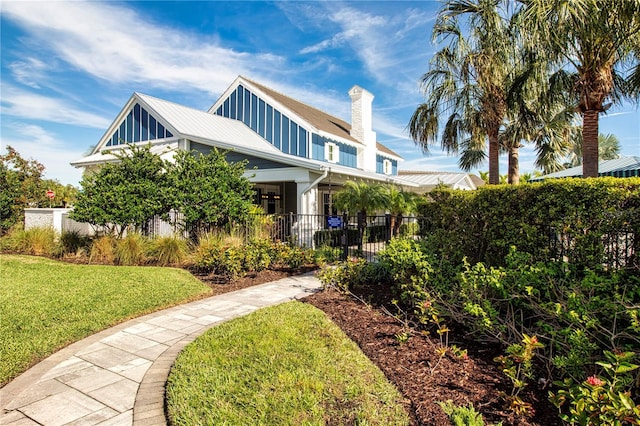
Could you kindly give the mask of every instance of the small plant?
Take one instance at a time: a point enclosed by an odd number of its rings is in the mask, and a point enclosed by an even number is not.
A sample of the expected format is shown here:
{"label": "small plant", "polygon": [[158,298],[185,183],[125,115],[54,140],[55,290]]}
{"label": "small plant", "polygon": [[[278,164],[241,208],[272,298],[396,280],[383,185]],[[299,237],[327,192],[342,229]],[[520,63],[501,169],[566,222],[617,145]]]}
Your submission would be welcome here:
{"label": "small plant", "polygon": [[[484,426],[485,424],[481,414],[476,411],[471,403],[467,406],[455,406],[452,401],[447,401],[445,402],[439,402],[438,404],[448,416],[453,426]],[[494,426],[499,426],[502,424],[500,423]]]}
{"label": "small plant", "polygon": [[635,386],[633,371],[638,369],[638,365],[632,363],[636,355],[632,352],[613,353],[609,351],[603,352],[607,361],[595,363],[603,368],[603,376],[592,375],[580,383],[576,383],[570,378],[553,383],[560,388],[556,393],[550,392],[549,396],[551,401],[560,411],[560,417],[566,422],[580,426],[621,425],[625,424],[640,425],[640,404],[636,404],[631,396],[631,389]]}
{"label": "small plant", "polygon": [[536,350],[544,347],[544,345],[538,341],[537,336],[529,336],[524,333],[522,342],[510,345],[506,351],[506,355],[498,357],[494,360],[500,363],[504,374],[512,381],[512,389],[510,395],[504,395],[506,401],[509,409],[520,415],[533,415],[532,405],[522,400],[518,395],[522,389],[526,388],[527,380],[533,379],[533,365],[532,361]]}
{"label": "small plant", "polygon": [[328,264],[333,264],[341,259],[342,252],[341,248],[337,247],[333,247],[326,245],[317,248],[314,253],[314,259],[315,263],[321,266]]}
{"label": "small plant", "polygon": [[409,338],[410,338],[410,334],[406,330],[399,333],[395,334],[395,338],[397,343],[401,346],[408,342]]}
{"label": "small plant", "polygon": [[317,276],[323,284],[325,288],[330,288],[332,287],[344,292],[348,292],[348,291],[361,283],[362,277],[366,275],[366,269],[368,268],[368,264],[365,259],[357,258],[350,258],[350,259],[334,267],[328,267],[321,270]]}

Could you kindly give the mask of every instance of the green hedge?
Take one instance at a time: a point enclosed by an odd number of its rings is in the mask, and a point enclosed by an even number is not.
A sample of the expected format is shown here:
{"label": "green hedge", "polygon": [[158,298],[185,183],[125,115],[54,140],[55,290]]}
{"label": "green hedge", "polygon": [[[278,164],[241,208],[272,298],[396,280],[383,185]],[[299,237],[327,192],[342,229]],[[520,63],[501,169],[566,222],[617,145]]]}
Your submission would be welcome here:
{"label": "green hedge", "polygon": [[629,237],[629,241],[635,241],[636,267],[638,263],[637,254],[640,248],[640,227],[640,178],[599,178],[595,179],[566,179],[516,186],[486,186],[472,192],[439,189],[430,193],[420,213],[426,219],[421,225],[421,231],[431,251],[455,263],[460,263],[465,256],[471,264],[482,262],[494,266],[502,266],[511,246],[516,246],[519,251],[532,255],[534,260],[551,260],[555,258],[563,258],[575,265],[595,270],[613,261],[603,242],[609,239]]}

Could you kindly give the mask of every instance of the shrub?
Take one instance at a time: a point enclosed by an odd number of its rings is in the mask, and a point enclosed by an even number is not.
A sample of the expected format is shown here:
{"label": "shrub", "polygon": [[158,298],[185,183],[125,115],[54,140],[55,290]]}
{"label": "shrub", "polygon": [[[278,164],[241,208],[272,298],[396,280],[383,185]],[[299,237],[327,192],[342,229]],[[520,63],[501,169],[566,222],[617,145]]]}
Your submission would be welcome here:
{"label": "shrub", "polygon": [[602,265],[614,265],[618,257],[621,264],[628,266],[638,261],[639,244],[635,243],[635,259],[623,256],[619,253],[613,256],[616,243],[607,248],[606,241],[618,242],[622,231],[640,235],[640,178],[599,178],[595,179],[564,179],[529,185],[511,186],[486,186],[474,191],[456,191],[445,189],[438,189],[428,194],[429,201],[421,207],[420,215],[425,218],[421,223],[421,231],[433,253],[456,264],[460,264],[465,256],[472,265],[480,261],[489,266],[502,266],[511,246],[516,245],[520,251],[531,255],[535,261],[543,261],[566,258],[576,268],[593,270],[602,269]]}
{"label": "shrub", "polygon": [[14,251],[25,254],[40,256],[44,256],[53,257],[59,250],[57,234],[51,227],[38,227],[27,230],[20,229],[11,233],[9,237],[11,242],[10,245]]}
{"label": "shrub", "polygon": [[179,266],[187,259],[189,252],[187,240],[176,235],[172,236],[159,237],[152,240],[150,244],[149,254],[154,260],[157,265],[164,266]]}
{"label": "shrub", "polygon": [[636,356],[633,352],[615,353],[605,351],[606,361],[597,363],[603,369],[603,376],[599,377],[595,375],[587,377],[584,381],[576,383],[570,378],[553,383],[560,388],[555,392],[550,392],[550,399],[560,411],[560,416],[564,421],[573,425],[589,426],[635,424],[640,424],[640,404],[636,404],[631,397],[635,378],[633,372],[639,366],[631,363]]}
{"label": "shrub", "polygon": [[246,270],[243,268],[244,260],[244,250],[242,246],[237,244],[240,241],[227,235],[209,233],[201,236],[193,254],[193,268],[199,271],[219,275],[226,279],[231,279],[239,276]]}
{"label": "shrub", "polygon": [[81,234],[77,231],[64,231],[60,237],[59,255],[64,256],[71,255],[77,257],[81,257],[86,256],[86,253],[90,250],[91,244],[91,238]]}
{"label": "shrub", "polygon": [[334,266],[325,267],[318,272],[317,276],[325,288],[335,288],[343,292],[349,292],[363,285],[374,286],[387,285],[391,282],[391,278],[386,268],[378,263],[368,263],[365,259],[357,257],[353,257]]}
{"label": "shrub", "polygon": [[314,251],[314,262],[319,265],[323,266],[327,264],[332,264],[338,261],[342,258],[342,249],[338,247],[333,247],[326,245],[319,247]]}
{"label": "shrub", "polygon": [[115,240],[113,236],[106,235],[93,240],[90,253],[89,259],[89,263],[110,264],[115,264]]}
{"label": "shrub", "polygon": [[257,272],[270,268],[272,261],[272,245],[269,239],[261,238],[253,238],[246,246],[244,252],[245,257],[244,260],[244,267],[249,271],[253,271]]}
{"label": "shrub", "polygon": [[117,264],[122,265],[141,265],[145,263],[146,259],[146,254],[148,250],[148,240],[139,233],[128,233],[126,236],[116,241],[115,252],[115,259]]}

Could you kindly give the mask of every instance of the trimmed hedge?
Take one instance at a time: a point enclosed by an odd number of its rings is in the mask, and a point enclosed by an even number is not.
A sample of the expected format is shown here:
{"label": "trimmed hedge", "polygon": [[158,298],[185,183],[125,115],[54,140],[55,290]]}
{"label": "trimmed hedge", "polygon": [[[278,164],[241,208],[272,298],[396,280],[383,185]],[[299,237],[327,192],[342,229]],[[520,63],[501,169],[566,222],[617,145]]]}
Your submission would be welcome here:
{"label": "trimmed hedge", "polygon": [[502,266],[511,246],[516,246],[519,252],[529,253],[536,261],[563,259],[577,266],[590,269],[599,269],[604,265],[611,265],[616,259],[612,258],[612,249],[605,249],[606,244],[614,244],[622,238],[635,245],[635,259],[624,258],[622,263],[638,265],[640,246],[640,178],[598,178],[594,179],[566,179],[516,186],[487,186],[472,192],[437,189],[428,195],[428,202],[421,207],[420,214],[426,218],[421,225],[421,231],[431,251],[455,264],[459,264],[465,256],[472,265],[479,261],[492,266]]}

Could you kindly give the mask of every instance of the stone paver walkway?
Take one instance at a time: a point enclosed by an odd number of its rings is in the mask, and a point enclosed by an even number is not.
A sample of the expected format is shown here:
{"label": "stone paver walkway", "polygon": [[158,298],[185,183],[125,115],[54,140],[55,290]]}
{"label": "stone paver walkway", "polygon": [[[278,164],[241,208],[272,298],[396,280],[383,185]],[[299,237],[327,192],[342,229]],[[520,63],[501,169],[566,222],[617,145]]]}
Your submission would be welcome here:
{"label": "stone paver walkway", "polygon": [[39,363],[0,390],[0,424],[13,426],[32,425],[165,425],[164,402],[164,390],[169,371],[179,353],[185,346],[214,325],[252,312],[260,308],[303,297],[322,287],[318,279],[309,274],[276,281],[174,307],[138,318],[103,331],[71,345]]}

